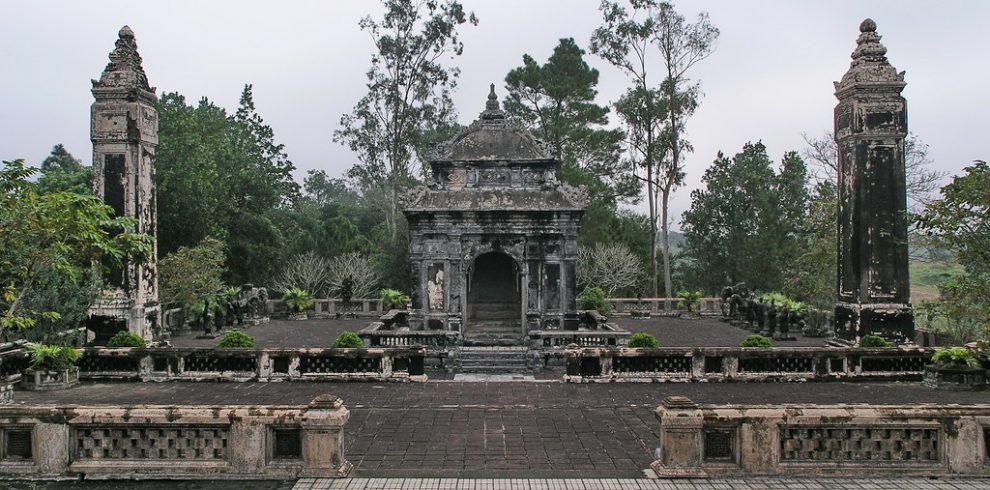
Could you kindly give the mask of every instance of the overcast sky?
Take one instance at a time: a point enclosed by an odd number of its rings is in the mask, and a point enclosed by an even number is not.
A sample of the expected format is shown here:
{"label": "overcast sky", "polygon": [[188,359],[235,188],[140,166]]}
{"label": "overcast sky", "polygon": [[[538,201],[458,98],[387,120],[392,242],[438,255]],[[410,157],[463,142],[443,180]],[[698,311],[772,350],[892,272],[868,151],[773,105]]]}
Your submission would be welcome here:
{"label": "overcast sky", "polygon": [[[363,94],[373,42],[358,26],[360,18],[381,8],[368,0],[268,2],[248,1],[0,1],[0,160],[22,158],[37,165],[57,142],[88,164],[92,158],[89,134],[90,79],[99,77],[122,24],[134,30],[147,75],[159,94],[176,90],[192,102],[204,96],[233,111],[244,83],[252,83],[258,111],[272,127],[298,169],[295,177],[301,182],[306,170],[321,169],[339,176],[356,161],[351,152],[331,139],[339,120]],[[695,67],[690,76],[701,81],[705,98],[686,128],[696,151],[687,157],[687,185],[673,197],[674,229],[679,228],[679,216],[690,205],[689,194],[719,150],[732,155],[747,141],[763,140],[775,161],[786,151],[803,149],[801,134],[820,135],[832,127],[833,85],[848,68],[861,20],[874,18],[893,65],[906,73],[910,130],[927,143],[938,168],[956,174],[973,160],[990,158],[986,121],[990,108],[990,43],[985,36],[990,20],[990,1],[759,1],[721,0],[675,4],[690,17],[705,9],[721,32],[716,53]],[[465,7],[478,15],[480,25],[463,27],[464,54],[454,61],[463,70],[455,100],[462,124],[470,123],[482,109],[491,81],[503,95],[505,73],[520,64],[525,52],[543,63],[561,37],[573,37],[585,49],[592,32],[601,22],[597,0],[464,0]],[[629,84],[623,75],[589,53],[585,60],[601,71],[599,103],[613,102]]]}

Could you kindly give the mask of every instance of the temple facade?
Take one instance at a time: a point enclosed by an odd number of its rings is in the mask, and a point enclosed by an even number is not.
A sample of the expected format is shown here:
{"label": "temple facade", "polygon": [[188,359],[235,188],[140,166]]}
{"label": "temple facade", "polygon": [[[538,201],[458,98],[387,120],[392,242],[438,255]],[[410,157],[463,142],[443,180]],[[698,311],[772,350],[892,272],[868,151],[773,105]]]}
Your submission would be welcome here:
{"label": "temple facade", "polygon": [[834,131],[838,152],[838,300],[835,310],[835,329],[838,337],[854,342],[864,335],[874,334],[895,340],[912,339],[914,330],[908,270],[907,209],[904,141],[907,134],[906,100],[900,95],[905,86],[903,71],[899,73],[888,61],[874,21],[867,19],[860,26],[860,33],[849,70],[835,86],[838,103],[834,112]]}
{"label": "temple facade", "polygon": [[588,200],[584,190],[560,183],[556,176],[559,161],[550,148],[501,111],[492,84],[485,111],[472,124],[437,149],[429,164],[429,184],[411,190],[404,196],[403,211],[408,221],[413,282],[411,327],[459,332],[466,343],[515,343],[522,340],[529,330],[564,328],[576,319],[575,296],[578,228]]}
{"label": "temple facade", "polygon": [[[93,144],[93,187],[95,195],[112,207],[118,216],[133,218],[136,222],[136,229],[130,231],[156,236],[156,192],[153,178],[158,129],[155,88],[150,86],[144,70],[132,30],[125,25],[119,32],[119,37],[99,80],[92,80],[92,92],[95,100],[91,107],[91,140]],[[97,343],[106,340],[117,331],[125,329],[148,340],[158,337],[161,325],[157,283],[157,240],[153,240],[151,259],[145,264],[126,263],[121,267],[108,265],[109,272],[104,276],[104,290],[90,311],[89,328],[95,332]]]}

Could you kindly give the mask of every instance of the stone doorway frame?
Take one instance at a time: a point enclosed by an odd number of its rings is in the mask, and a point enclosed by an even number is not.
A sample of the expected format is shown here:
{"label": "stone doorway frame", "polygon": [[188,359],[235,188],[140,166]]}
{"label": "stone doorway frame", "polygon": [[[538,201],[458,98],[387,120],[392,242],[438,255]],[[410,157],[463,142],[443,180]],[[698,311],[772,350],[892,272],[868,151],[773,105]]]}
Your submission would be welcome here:
{"label": "stone doorway frame", "polygon": [[500,254],[506,256],[512,261],[516,279],[516,286],[519,293],[519,318],[520,326],[519,333],[521,339],[528,334],[527,316],[528,294],[528,267],[522,267],[525,261],[505,249],[487,248],[474,253],[464,270],[462,279],[464,286],[461,302],[462,319],[461,332],[462,336],[470,332],[472,319],[469,307],[469,301],[472,277],[478,258],[491,254]]}

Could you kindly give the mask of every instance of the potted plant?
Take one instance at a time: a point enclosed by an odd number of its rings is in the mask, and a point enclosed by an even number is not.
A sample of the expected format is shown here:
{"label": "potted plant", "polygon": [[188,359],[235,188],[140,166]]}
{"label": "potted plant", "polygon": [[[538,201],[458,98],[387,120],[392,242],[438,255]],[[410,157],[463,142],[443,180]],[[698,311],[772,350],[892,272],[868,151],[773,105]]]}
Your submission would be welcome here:
{"label": "potted plant", "polygon": [[22,386],[28,390],[56,390],[68,388],[79,383],[79,370],[75,363],[81,358],[81,352],[68,346],[58,346],[42,344],[33,344],[30,349],[30,364],[22,379]]}
{"label": "potted plant", "polygon": [[304,320],[309,319],[304,311],[315,305],[315,300],[310,292],[297,288],[291,288],[284,293],[283,300],[286,306],[289,310],[289,320]]}
{"label": "potted plant", "polygon": [[677,294],[679,299],[678,308],[686,309],[688,313],[695,313],[695,307],[700,306],[700,302],[702,295],[701,291],[682,291]]}
{"label": "potted plant", "polygon": [[381,293],[382,293],[381,299],[384,311],[389,311],[394,309],[401,310],[405,310],[407,307],[410,300],[409,296],[406,295],[399,291],[391,289],[382,289]]}
{"label": "potted plant", "polygon": [[923,385],[934,389],[951,390],[980,390],[986,387],[986,370],[980,367],[976,354],[971,350],[964,347],[954,347],[937,351],[932,358],[932,364],[925,366]]}

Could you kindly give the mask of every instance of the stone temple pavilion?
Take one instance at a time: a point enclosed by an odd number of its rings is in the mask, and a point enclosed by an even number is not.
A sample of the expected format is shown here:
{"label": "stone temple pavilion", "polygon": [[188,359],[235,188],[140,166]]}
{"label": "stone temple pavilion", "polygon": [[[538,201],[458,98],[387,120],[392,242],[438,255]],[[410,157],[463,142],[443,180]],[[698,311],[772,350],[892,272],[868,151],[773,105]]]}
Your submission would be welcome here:
{"label": "stone temple pavilion", "polygon": [[408,221],[413,282],[411,327],[459,332],[466,343],[518,343],[532,330],[576,327],[576,284],[577,234],[587,201],[586,191],[557,181],[559,161],[550,146],[536,138],[519,123],[507,117],[500,107],[492,84],[486,107],[477,119],[448,142],[440,145],[430,160],[428,185],[414,188],[404,196],[403,211]]}

